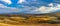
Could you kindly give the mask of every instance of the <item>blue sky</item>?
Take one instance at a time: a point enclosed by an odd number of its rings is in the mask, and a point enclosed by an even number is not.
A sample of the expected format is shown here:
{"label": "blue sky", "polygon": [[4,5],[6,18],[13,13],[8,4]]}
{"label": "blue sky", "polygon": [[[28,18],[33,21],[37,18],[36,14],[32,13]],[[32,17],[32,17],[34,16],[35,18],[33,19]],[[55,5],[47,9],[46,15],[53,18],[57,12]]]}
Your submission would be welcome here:
{"label": "blue sky", "polygon": [[7,13],[21,13],[25,14],[23,13],[28,14],[39,14],[44,13],[48,13],[57,12],[55,11],[60,12],[60,0],[0,0],[0,14]]}

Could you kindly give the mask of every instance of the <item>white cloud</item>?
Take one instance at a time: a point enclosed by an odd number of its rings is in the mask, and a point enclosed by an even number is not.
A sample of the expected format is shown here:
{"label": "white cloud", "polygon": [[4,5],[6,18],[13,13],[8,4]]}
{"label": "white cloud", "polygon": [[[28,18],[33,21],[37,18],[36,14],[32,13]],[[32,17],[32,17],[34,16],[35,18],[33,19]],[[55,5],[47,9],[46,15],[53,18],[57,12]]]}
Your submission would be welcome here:
{"label": "white cloud", "polygon": [[4,6],[3,4],[0,4],[0,8],[6,8],[8,6]]}
{"label": "white cloud", "polygon": [[54,7],[53,3],[49,3],[51,4],[49,4],[47,5],[52,7],[53,5]]}
{"label": "white cloud", "polygon": [[19,4],[25,2],[27,0],[19,0],[18,3]]}
{"label": "white cloud", "polygon": [[54,12],[58,10],[60,10],[60,4],[56,4],[56,6],[53,5],[53,3],[51,3],[47,5],[51,7],[42,6],[39,8],[33,11],[32,14],[33,12],[42,13],[49,13]]}
{"label": "white cloud", "polygon": [[[9,4],[13,3],[10,1],[12,0],[0,0],[1,1],[5,2]],[[19,4],[20,4],[26,1],[27,0],[20,0],[16,3]]]}
{"label": "white cloud", "polygon": [[5,2],[9,4],[13,3],[9,0],[0,0],[1,1]]}
{"label": "white cloud", "polygon": [[[31,6],[33,7],[25,6],[21,9],[19,8],[8,7],[2,4],[0,4],[0,13],[13,13],[13,12],[17,13],[15,12],[19,13],[20,11],[20,13],[26,11],[31,11],[33,8],[33,10],[37,7]],[[28,9],[27,10],[27,8],[28,8]],[[27,12],[25,12],[25,13],[26,13]]]}
{"label": "white cloud", "polygon": [[[21,9],[10,7],[5,6],[2,4],[0,4],[0,13],[9,13],[16,12],[14,13],[19,12],[21,12],[19,13],[24,12],[28,14],[30,13],[31,14],[36,14],[47,13],[56,12],[54,11],[60,10],[60,4],[53,5],[55,4],[51,3],[47,5],[51,7],[42,6],[39,8],[33,6],[31,7],[27,6],[23,6],[25,7]],[[25,12],[26,11],[28,12]]]}
{"label": "white cloud", "polygon": [[3,13],[8,13],[17,12],[21,12],[22,10],[16,8],[4,6],[3,4],[0,4],[0,14]]}

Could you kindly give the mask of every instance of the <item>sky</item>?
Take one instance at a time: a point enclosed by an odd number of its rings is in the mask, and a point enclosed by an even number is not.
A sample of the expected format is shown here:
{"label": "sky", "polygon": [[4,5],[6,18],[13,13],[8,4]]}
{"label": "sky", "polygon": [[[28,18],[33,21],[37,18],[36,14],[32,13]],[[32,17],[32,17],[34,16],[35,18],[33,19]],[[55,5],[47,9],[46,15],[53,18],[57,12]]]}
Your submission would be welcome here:
{"label": "sky", "polygon": [[20,13],[25,14],[37,14],[46,13],[59,12],[60,12],[60,0],[0,0],[0,14],[3,14],[8,13],[6,14],[13,13],[19,13],[22,14]]}

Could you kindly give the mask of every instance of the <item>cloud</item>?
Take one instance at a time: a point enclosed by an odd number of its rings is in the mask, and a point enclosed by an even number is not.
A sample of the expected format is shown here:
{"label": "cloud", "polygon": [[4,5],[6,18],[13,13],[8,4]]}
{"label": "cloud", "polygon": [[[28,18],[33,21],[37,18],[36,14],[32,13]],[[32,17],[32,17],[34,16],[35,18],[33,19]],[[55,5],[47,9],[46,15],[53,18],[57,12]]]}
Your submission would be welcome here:
{"label": "cloud", "polygon": [[[48,4],[48,7],[43,5],[45,5],[45,3],[41,4],[42,2],[38,3],[37,4],[35,3],[32,3],[31,2],[31,7],[27,5],[24,6],[23,4],[23,8],[17,8],[18,6],[21,7],[18,5],[16,5],[17,7],[8,7],[2,4],[0,4],[0,13],[14,13],[12,12],[17,13],[22,13],[33,14],[37,14],[46,13],[50,13],[60,10],[60,4],[55,3],[51,3],[49,4],[48,2],[47,6]],[[13,3],[9,0],[0,0],[1,1],[3,1],[9,4]],[[22,3],[26,1],[24,0],[19,0],[18,3]],[[35,7],[35,6],[39,6],[40,7]],[[32,4],[33,4],[35,5],[32,6]],[[26,4],[25,2],[24,4]],[[30,3],[29,2],[29,4],[30,4]]]}
{"label": "cloud", "polygon": [[19,4],[25,2],[27,0],[19,0],[18,3]]}
{"label": "cloud", "polygon": [[1,1],[5,2],[9,4],[13,3],[9,0],[0,0]]}
{"label": "cloud", "polygon": [[60,4],[55,4],[55,5],[52,3],[48,4],[49,7],[43,6],[41,6],[41,7],[36,9],[31,12],[32,13],[40,13],[38,14],[43,13],[50,13],[60,10]]}
{"label": "cloud", "polygon": [[11,13],[16,12],[20,12],[23,11],[17,8],[9,7],[5,6],[2,4],[0,4],[0,14],[3,13]]}
{"label": "cloud", "polygon": [[[1,14],[6,13],[24,13],[29,12],[37,8],[38,7],[31,6],[33,7],[25,6],[22,8],[21,8],[9,7],[2,4],[0,4],[0,14],[3,13]],[[28,8],[28,9],[27,10],[27,8]]]}
{"label": "cloud", "polygon": [[[0,0],[1,1],[5,2],[9,4],[13,3],[10,1],[12,0]],[[25,2],[27,0],[19,0],[18,3],[19,4]]]}
{"label": "cloud", "polygon": [[[35,6],[30,7],[28,6],[24,6],[24,7],[20,9],[21,8],[16,8],[4,6],[3,4],[0,4],[0,13],[14,13],[12,12],[17,13],[21,13],[32,14],[37,14],[46,13],[50,13],[60,10],[60,4],[55,4],[51,3],[47,5],[50,7],[44,6],[42,6],[38,8],[39,7],[33,7]],[[27,8],[28,8],[28,9],[27,10]]]}

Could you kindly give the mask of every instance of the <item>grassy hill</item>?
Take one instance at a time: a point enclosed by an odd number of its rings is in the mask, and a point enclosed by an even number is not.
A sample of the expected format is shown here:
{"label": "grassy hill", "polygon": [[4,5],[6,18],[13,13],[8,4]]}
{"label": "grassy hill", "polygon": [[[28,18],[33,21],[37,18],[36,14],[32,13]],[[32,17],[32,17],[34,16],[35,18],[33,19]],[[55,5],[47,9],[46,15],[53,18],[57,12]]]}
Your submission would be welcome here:
{"label": "grassy hill", "polygon": [[[51,13],[47,14],[25,14],[21,15],[13,14],[15,15],[11,14],[12,15],[8,14],[10,15],[6,14],[8,15],[2,15],[1,13],[0,18],[0,23],[8,24],[13,25],[17,25],[30,24],[40,24],[45,21],[45,22],[49,22],[55,20],[59,17],[60,17],[60,13],[55,13],[57,14]],[[55,17],[55,18],[54,19],[54,17]]]}

